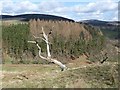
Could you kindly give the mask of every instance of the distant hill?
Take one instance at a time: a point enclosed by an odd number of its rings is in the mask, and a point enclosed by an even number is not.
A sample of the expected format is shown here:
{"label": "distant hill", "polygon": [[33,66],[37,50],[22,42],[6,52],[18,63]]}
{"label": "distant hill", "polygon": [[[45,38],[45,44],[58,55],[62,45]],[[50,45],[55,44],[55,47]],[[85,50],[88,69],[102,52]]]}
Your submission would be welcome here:
{"label": "distant hill", "polygon": [[81,21],[81,23],[88,24],[95,26],[114,26],[120,24],[120,22],[118,21],[106,21],[94,20],[83,20],[85,21]]}
{"label": "distant hill", "polygon": [[91,25],[100,29],[101,29],[101,30],[105,36],[111,39],[119,39],[120,37],[119,33],[117,32],[119,32],[119,28],[118,25],[120,25],[120,22],[118,21],[107,21],[93,20],[83,20],[85,21],[81,21],[79,22],[87,25]]}
{"label": "distant hill", "polygon": [[1,16],[3,20],[15,20],[28,21],[31,19],[38,19],[39,18],[41,20],[57,20],[70,21],[74,22],[74,20],[66,18],[59,16],[50,15],[42,14],[24,14],[20,15],[16,15],[14,16],[8,15],[0,15],[0,18]]}

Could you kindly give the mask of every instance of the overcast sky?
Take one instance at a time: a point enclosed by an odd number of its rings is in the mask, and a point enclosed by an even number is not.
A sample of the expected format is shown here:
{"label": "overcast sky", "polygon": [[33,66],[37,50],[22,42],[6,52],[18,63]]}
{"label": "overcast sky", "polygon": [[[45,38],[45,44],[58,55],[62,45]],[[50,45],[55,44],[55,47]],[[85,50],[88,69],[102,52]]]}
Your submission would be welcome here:
{"label": "overcast sky", "polygon": [[118,19],[118,1],[120,0],[1,0],[0,3],[0,13],[6,15],[10,15],[27,14],[32,14],[30,13],[39,14],[47,14],[61,16],[76,20],[77,21],[91,19],[105,20],[110,21],[114,21]]}

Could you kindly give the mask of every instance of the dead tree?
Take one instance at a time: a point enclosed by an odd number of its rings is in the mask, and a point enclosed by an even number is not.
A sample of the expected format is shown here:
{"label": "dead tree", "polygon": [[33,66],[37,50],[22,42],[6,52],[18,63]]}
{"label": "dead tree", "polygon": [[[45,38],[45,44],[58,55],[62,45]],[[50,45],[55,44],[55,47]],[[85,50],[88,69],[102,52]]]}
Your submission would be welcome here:
{"label": "dead tree", "polygon": [[[44,40],[47,46],[47,57],[42,56],[41,53],[41,48],[37,41],[29,41],[27,42],[36,44],[37,48],[38,46],[39,52],[39,57],[43,59],[58,65],[58,67],[59,65],[62,71],[66,69],[67,67],[59,61],[55,59],[52,59],[51,57],[50,50],[49,46],[50,44],[48,40],[48,36],[49,34],[46,34],[44,31],[43,26],[42,29],[42,34],[44,38],[40,37],[37,37],[33,35],[35,39],[39,38],[43,40],[43,42]],[[50,31],[50,33],[51,35],[52,31]]]}
{"label": "dead tree", "polygon": [[105,53],[105,57],[103,59],[100,63],[103,64],[108,58],[107,53]]}

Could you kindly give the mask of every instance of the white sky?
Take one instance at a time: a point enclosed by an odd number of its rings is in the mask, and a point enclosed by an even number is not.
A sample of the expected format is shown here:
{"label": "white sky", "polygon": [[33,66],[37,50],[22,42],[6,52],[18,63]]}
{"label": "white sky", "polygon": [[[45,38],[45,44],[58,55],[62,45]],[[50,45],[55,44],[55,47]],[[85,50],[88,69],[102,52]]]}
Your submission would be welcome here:
{"label": "white sky", "polygon": [[114,21],[118,19],[118,0],[50,0],[52,1],[48,0],[1,0],[0,3],[0,8],[1,14],[9,15],[26,14],[36,13],[39,14],[50,14],[54,15],[61,16],[76,20],[77,21],[90,19],[94,19]]}

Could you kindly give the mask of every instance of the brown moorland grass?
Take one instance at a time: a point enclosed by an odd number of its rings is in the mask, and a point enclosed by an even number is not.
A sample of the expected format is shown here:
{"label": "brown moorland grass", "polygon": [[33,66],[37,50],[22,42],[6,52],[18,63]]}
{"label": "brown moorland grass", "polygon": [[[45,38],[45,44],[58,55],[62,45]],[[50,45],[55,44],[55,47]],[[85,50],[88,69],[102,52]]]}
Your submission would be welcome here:
{"label": "brown moorland grass", "polygon": [[73,64],[75,63],[69,64],[66,65],[69,67],[68,70],[61,72],[59,68],[55,65],[32,65],[34,64],[28,65],[13,65],[7,64],[3,65],[3,72],[2,79],[3,87],[6,88],[114,88],[118,87],[118,78],[117,63],[105,62],[107,63],[101,64],[97,63],[89,64],[85,64],[78,62],[80,64]]}

